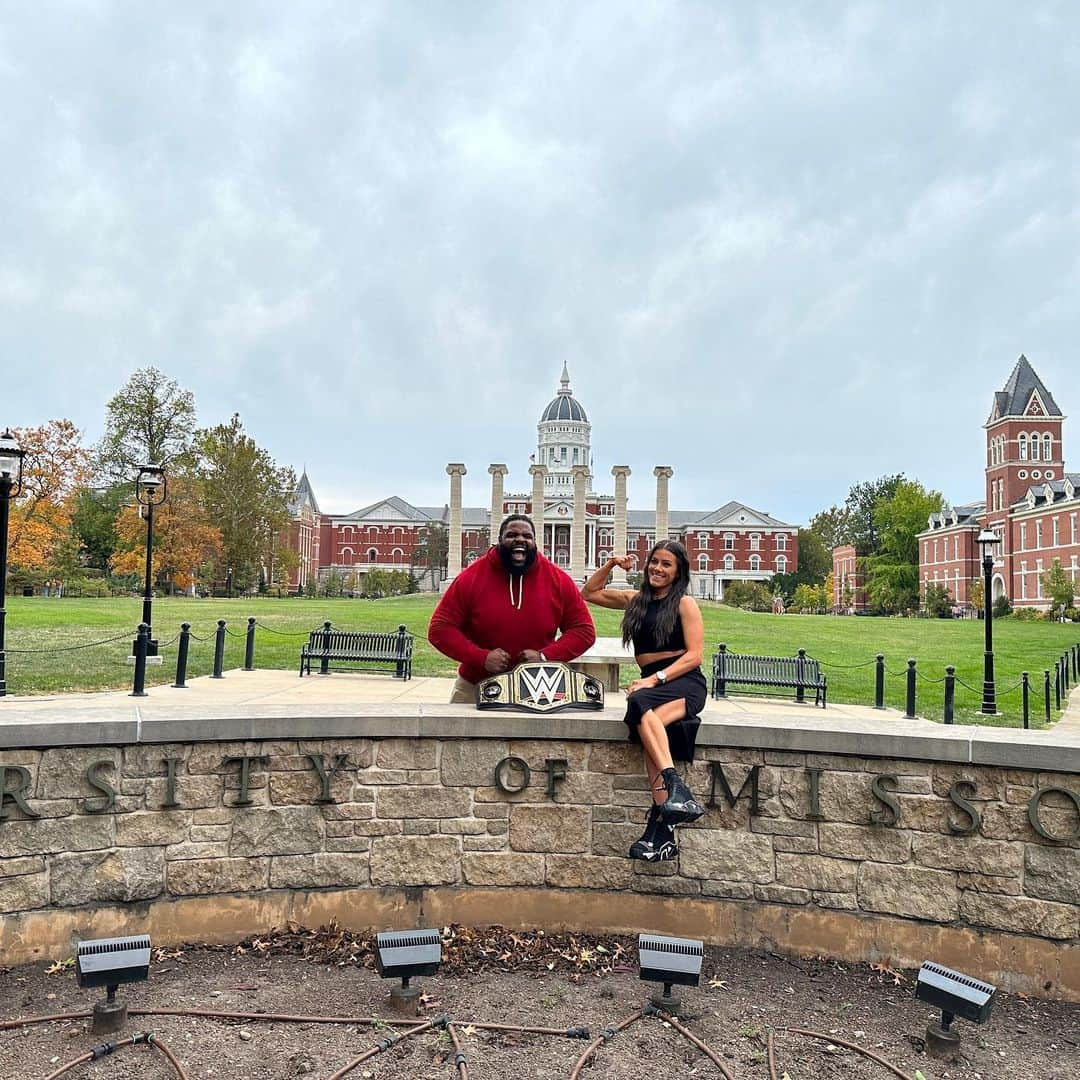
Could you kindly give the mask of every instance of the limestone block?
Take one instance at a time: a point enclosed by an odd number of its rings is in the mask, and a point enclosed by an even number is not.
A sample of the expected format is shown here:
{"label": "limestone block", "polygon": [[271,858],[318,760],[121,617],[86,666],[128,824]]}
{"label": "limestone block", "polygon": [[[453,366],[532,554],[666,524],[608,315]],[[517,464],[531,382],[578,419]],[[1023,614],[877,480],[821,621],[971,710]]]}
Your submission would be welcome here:
{"label": "limestone block", "polygon": [[402,834],[404,830],[402,820],[359,820],[354,823],[353,829],[354,835],[375,836],[390,836]]}
{"label": "limestone block", "polygon": [[886,826],[872,826],[820,823],[818,827],[818,843],[821,854],[856,860],[889,863],[903,863],[909,860],[911,852],[911,833],[901,828]]}
{"label": "limestone block", "polygon": [[227,824],[207,825],[200,826],[192,825],[189,831],[188,837],[192,843],[227,843],[231,835],[231,825]]}
{"label": "limestone block", "polygon": [[[437,831],[450,835],[480,835],[488,832],[488,821],[469,818],[459,818],[457,819],[443,819],[437,823]],[[507,824],[500,822],[499,824]]]}
{"label": "limestone block", "polygon": [[0,858],[56,852],[102,849],[113,845],[115,816],[111,815],[83,815],[39,820],[7,820],[0,827]]}
{"label": "limestone block", "polygon": [[371,842],[370,838],[358,836],[328,838],[324,843],[325,851],[332,853],[349,853],[366,852],[370,850]]}
{"label": "limestone block", "polygon": [[774,851],[779,852],[806,854],[818,853],[817,838],[782,835],[775,835],[772,839]]}
{"label": "limestone block", "polygon": [[591,824],[589,810],[559,806],[535,806],[515,805],[511,811],[510,826],[510,841],[512,849],[519,851],[562,853],[586,852],[589,848]]}
{"label": "limestone block", "polygon": [[[701,889],[701,882],[697,880],[673,875],[655,875],[635,869],[635,875],[632,887],[635,892],[644,893],[681,896],[700,895]],[[634,863],[635,867],[645,866],[648,864]]]}
{"label": "limestone block", "polygon": [[[183,809],[200,809],[222,807],[224,786],[220,775],[190,775],[181,773],[176,776],[175,799]],[[149,779],[146,784],[145,805],[148,810],[153,810],[161,807],[166,797],[166,784],[164,779]]]}
{"label": "limestone block", "polygon": [[[871,811],[879,806],[871,791],[872,777],[862,772],[843,772],[829,771],[820,776],[819,789],[820,809],[826,820],[836,822],[869,823]],[[780,782],[780,800],[784,811],[790,818],[805,819],[810,807],[808,776],[803,770],[792,774],[784,770]]]}
{"label": "limestone block", "polygon": [[741,764],[745,765],[762,764],[764,759],[763,751],[749,748],[719,747],[707,747],[700,756],[700,760],[705,761],[714,760],[729,764]]}
{"label": "limestone block", "polygon": [[487,824],[486,832],[491,835],[496,836],[508,836],[509,832],[509,820],[490,820]]}
{"label": "limestone block", "polygon": [[189,815],[186,811],[144,811],[116,816],[116,845],[123,847],[142,847],[182,843],[188,837]]}
{"label": "limestone block", "polygon": [[[123,771],[125,776],[143,778],[155,778],[164,777],[166,772],[165,758],[178,758],[186,763],[192,748],[190,744],[175,743],[173,744],[142,744],[128,745],[123,748]],[[181,775],[187,771],[186,766],[182,764],[177,766],[177,776]]]}
{"label": "limestone block", "polygon": [[0,859],[0,879],[5,878],[39,873],[45,870],[45,860],[43,856],[37,855],[8,859]]}
{"label": "limestone block", "polygon": [[631,844],[643,834],[644,822],[621,824],[597,823],[593,824],[591,850],[594,855],[625,857]]}
{"label": "limestone block", "polygon": [[627,791],[644,792],[648,790],[648,777],[641,774],[603,774],[597,773],[593,775],[610,775],[611,781],[611,789],[622,792]]}
{"label": "limestone block", "polygon": [[465,789],[449,789],[437,787],[403,786],[379,789],[376,796],[376,813],[379,818],[386,819],[423,817],[428,819],[441,818],[459,818],[471,816],[471,793]]}
{"label": "limestone block", "polygon": [[624,807],[598,805],[593,807],[592,814],[594,822],[625,822],[627,817],[627,811]]}
{"label": "limestone block", "polygon": [[1026,933],[1057,940],[1068,940],[1078,934],[1078,908],[1073,904],[1059,904],[1043,900],[969,892],[962,894],[960,905],[960,915],[970,923],[1016,933]]}
{"label": "limestone block", "polygon": [[776,881],[781,884],[805,889],[839,893],[854,893],[856,888],[857,864],[849,861],[818,856],[780,853],[776,855]]}
{"label": "limestone block", "polygon": [[946,799],[950,786],[959,781],[967,781],[975,784],[975,793],[969,801],[1005,801],[1005,779],[1002,769],[983,767],[957,763],[938,763],[933,766],[932,778],[934,795]]}
{"label": "limestone block", "polygon": [[321,806],[321,812],[325,820],[329,821],[334,820],[353,821],[358,820],[368,820],[374,817],[374,804],[366,802],[362,803],[349,802],[336,804],[326,804]]}
{"label": "limestone block", "polygon": [[949,869],[1008,877],[1019,877],[1023,863],[1023,844],[984,839],[974,836],[935,836],[927,834],[916,834],[913,839],[913,855],[915,863],[940,869]]}
{"label": "limestone block", "polygon": [[894,796],[901,807],[901,818],[900,827],[916,832],[951,835],[948,825],[949,818],[967,820],[952,803],[936,796],[925,796],[900,793]]}
{"label": "limestone block", "polygon": [[771,840],[767,837],[747,833],[712,830],[683,830],[680,842],[680,867],[683,874],[690,877],[729,881],[749,880],[760,884],[774,880],[774,858]]}
{"label": "limestone block", "polygon": [[223,859],[229,857],[229,846],[227,842],[196,842],[187,841],[165,847],[165,856],[167,861]]}
{"label": "limestone block", "polygon": [[403,833],[406,835],[431,835],[440,833],[439,822],[434,820],[407,820],[402,823],[403,827]]}
{"label": "limestone block", "polygon": [[325,837],[337,837],[354,835],[354,831],[353,822],[349,820],[327,820],[324,825]]}
{"label": "limestone block", "polygon": [[347,755],[348,761],[346,768],[352,770],[369,768],[374,760],[374,741],[366,738],[347,738],[345,739],[299,739],[297,751],[301,755],[322,754],[325,761],[329,763],[336,755],[343,754]]}
{"label": "limestone block", "polygon": [[369,884],[370,879],[368,854],[317,852],[311,854],[276,856],[270,862],[270,888],[292,888],[349,887]]}
{"label": "limestone block", "polygon": [[1026,848],[1025,859],[1024,892],[1029,896],[1075,904],[1080,904],[1080,848],[1053,848],[1029,843]]}
{"label": "limestone block", "polygon": [[755,898],[761,901],[797,905],[804,905],[810,902],[812,895],[809,890],[776,884],[764,885],[755,885],[754,892]]}
{"label": "limestone block", "polygon": [[358,774],[361,781],[366,784],[382,787],[388,786],[403,785],[407,783],[409,779],[408,770],[395,770],[389,769],[385,770],[369,767]]}
{"label": "limestone block", "polygon": [[42,751],[26,748],[10,748],[8,749],[0,749],[0,765],[20,765],[28,768],[34,774],[41,758]]}
{"label": "limestone block", "polygon": [[[1042,840],[1030,825],[1026,805],[995,804],[982,807],[982,821],[979,832],[984,837],[995,839],[1034,842]],[[1072,821],[1068,820],[1067,813],[1061,808],[1053,808],[1047,799],[1040,807],[1040,819],[1044,827],[1052,831],[1060,828],[1062,836],[1075,826],[1075,810],[1072,811]]]}
{"label": "limestone block", "polygon": [[497,763],[509,754],[509,742],[505,740],[486,740],[455,740],[444,742],[441,747],[439,766],[443,784],[447,786],[488,786],[493,784],[494,771]]}
{"label": "limestone block", "polygon": [[629,887],[634,878],[632,862],[626,858],[613,858],[588,855],[569,855],[551,854],[546,857],[546,873],[547,883],[552,886],[566,888],[607,889],[624,889]]}
{"label": "limestone block", "polygon": [[413,738],[403,739],[392,738],[375,741],[375,761],[380,769],[417,769],[430,770],[436,768],[437,752],[438,743],[434,740],[422,740]]}
{"label": "limestone block", "polygon": [[382,838],[373,841],[371,849],[371,884],[377,886],[435,885],[456,883],[460,876],[461,847],[458,838],[444,836],[408,837]]}
{"label": "limestone block", "polygon": [[[864,759],[855,756],[847,755],[820,753],[806,753],[805,762],[807,768],[823,769],[827,772],[852,771],[862,771],[864,766]],[[899,766],[899,762],[891,764]]]}
{"label": "limestone block", "polygon": [[44,873],[32,874],[0,879],[0,914],[24,911],[48,906],[48,876]]}
{"label": "limestone block", "polygon": [[1020,895],[1022,891],[1020,878],[1008,878],[976,873],[960,872],[957,876],[958,887],[962,890],[969,890],[1007,895]]}
{"label": "limestone block", "polygon": [[321,846],[323,832],[321,815],[316,807],[260,808],[239,809],[235,816],[230,844],[230,855],[241,856],[297,854],[318,850]]}
{"label": "limestone block", "polygon": [[863,910],[904,916],[940,922],[950,922],[957,918],[959,906],[955,874],[939,870],[864,862],[859,866],[857,888],[859,905]]}
{"label": "limestone block", "polygon": [[765,764],[785,768],[804,768],[806,764],[806,754],[797,752],[764,750],[763,759]]}
{"label": "limestone block", "polygon": [[508,820],[509,816],[509,804],[503,803],[477,803],[473,808],[473,814],[476,818],[485,819],[499,819]]}
{"label": "limestone block", "polygon": [[183,896],[238,892],[242,893],[266,888],[268,884],[269,858],[212,858],[168,862],[165,881],[170,894]]}
{"label": "limestone block", "polygon": [[1035,791],[1034,787],[1026,786],[1006,785],[1005,802],[1011,805],[1027,805]]}
{"label": "limestone block", "polygon": [[54,905],[69,906],[92,903],[125,902],[150,899],[160,894],[164,887],[166,862],[161,848],[120,848],[110,851],[54,855],[50,861],[50,885],[51,901]]}
{"label": "limestone block", "polygon": [[201,826],[208,825],[221,825],[226,824],[231,826],[233,819],[234,811],[228,808],[221,807],[217,808],[192,810],[191,820],[193,825]]}
{"label": "limestone block", "polygon": [[508,837],[504,835],[485,835],[481,836],[466,836],[462,838],[463,851],[503,851],[507,849],[508,843]]}
{"label": "limestone block", "polygon": [[735,900],[748,900],[754,897],[754,885],[749,882],[703,881],[700,886],[703,895]]}
{"label": "limestone block", "polygon": [[[567,776],[557,782],[553,801],[558,804],[570,804],[590,806],[594,804],[608,804],[612,794],[611,777],[606,774],[579,772],[570,772]],[[539,774],[533,773],[532,785],[538,785],[533,798],[539,798],[539,793],[546,790],[547,778],[546,773]],[[530,792],[534,791],[534,787],[530,785]]]}
{"label": "limestone block", "polygon": [[[196,743],[191,746],[187,762],[187,773],[194,775],[210,774],[217,775],[227,772],[235,772],[240,767],[234,763],[227,767],[222,764],[227,758],[257,755],[266,753],[261,742],[250,740],[243,741],[209,742]],[[255,772],[255,762],[251,771]],[[260,769],[265,766],[259,764]]]}
{"label": "limestone block", "polygon": [[[322,783],[315,769],[308,760],[306,771],[271,773],[269,778],[270,805],[314,805],[322,792]],[[354,781],[354,771],[344,767],[332,776],[330,783],[330,795],[338,803],[346,802],[350,799]],[[332,763],[327,761],[325,766],[328,771]]]}
{"label": "limestone block", "polygon": [[462,870],[465,881],[471,885],[484,886],[538,885],[544,884],[544,855],[508,852],[494,853],[470,852],[462,855]]}
{"label": "limestone block", "polygon": [[750,820],[750,827],[752,832],[777,836],[812,838],[816,837],[817,824],[813,821],[795,820],[784,818],[767,818],[758,816]]}
{"label": "limestone block", "polygon": [[121,774],[120,766],[122,755],[119,748],[104,747],[50,749],[44,752],[37,771],[36,797],[43,799],[100,797],[101,793],[91,786],[86,779],[87,770],[94,762],[109,761],[112,767],[102,767],[99,775],[114,788],[118,788]]}
{"label": "limestone block", "polygon": [[568,773],[589,771],[590,744],[582,741],[559,741],[514,739],[510,741],[508,753],[525,760],[534,771],[546,769],[546,759],[566,759]]}
{"label": "limestone block", "polygon": [[641,748],[624,742],[604,742],[591,745],[589,753],[588,767],[590,772],[599,772],[629,774],[640,774],[643,769]]}
{"label": "limestone block", "polygon": [[919,776],[930,777],[935,767],[934,763],[929,761],[901,760],[887,758],[857,757],[856,761],[865,771],[876,774],[890,773],[899,777],[912,776]]}
{"label": "limestone block", "polygon": [[858,909],[857,895],[854,893],[824,892],[812,891],[812,901],[816,906],[841,910],[849,910],[854,911]]}

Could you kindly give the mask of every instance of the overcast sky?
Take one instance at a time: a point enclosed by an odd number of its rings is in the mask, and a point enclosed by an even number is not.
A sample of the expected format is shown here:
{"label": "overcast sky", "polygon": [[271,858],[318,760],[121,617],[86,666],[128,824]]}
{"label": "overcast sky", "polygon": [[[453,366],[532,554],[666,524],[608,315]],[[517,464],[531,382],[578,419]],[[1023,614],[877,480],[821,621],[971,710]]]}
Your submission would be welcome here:
{"label": "overcast sky", "polygon": [[347,512],[392,493],[423,505],[447,500],[446,461],[466,461],[465,502],[488,503],[490,461],[509,464],[508,490],[527,490],[538,415],[557,388],[563,361],[592,423],[598,490],[612,490],[611,464],[631,464],[630,506],[652,507],[655,463],[672,464],[671,507],[710,510],[733,498],[800,525],[860,480],[902,471],[960,503],[983,495],[983,421],[1022,351],[1067,415],[1080,407],[1076,354],[1080,316],[1080,10],[1073,4],[596,3],[127,3],[0,0],[0,422],[22,427],[69,416],[92,442],[102,433],[105,403],[136,368],[154,364],[194,393],[201,423],[216,424],[234,412],[280,463],[306,468],[324,510]]}

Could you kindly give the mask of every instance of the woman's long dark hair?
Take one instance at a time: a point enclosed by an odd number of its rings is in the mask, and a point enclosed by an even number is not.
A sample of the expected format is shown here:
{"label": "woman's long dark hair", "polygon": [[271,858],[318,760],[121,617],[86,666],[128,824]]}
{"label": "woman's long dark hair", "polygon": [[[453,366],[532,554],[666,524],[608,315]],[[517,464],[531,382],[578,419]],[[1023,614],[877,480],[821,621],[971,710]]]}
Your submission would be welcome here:
{"label": "woman's long dark hair", "polygon": [[655,598],[649,582],[648,566],[658,549],[668,551],[675,556],[678,574],[666,596],[660,601],[655,626],[655,637],[657,641],[664,641],[670,638],[679,616],[679,607],[682,597],[687,594],[690,586],[690,564],[686,549],[677,541],[663,540],[656,543],[649,552],[641,585],[625,610],[622,622],[622,640],[624,645],[629,645],[642,626],[648,604]]}

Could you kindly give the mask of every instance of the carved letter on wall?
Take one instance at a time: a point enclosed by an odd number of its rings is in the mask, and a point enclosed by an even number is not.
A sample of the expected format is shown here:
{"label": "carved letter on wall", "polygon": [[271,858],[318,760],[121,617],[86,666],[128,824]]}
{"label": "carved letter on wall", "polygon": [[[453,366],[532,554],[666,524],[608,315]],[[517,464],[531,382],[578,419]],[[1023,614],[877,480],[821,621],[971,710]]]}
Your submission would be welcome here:
{"label": "carved letter on wall", "polygon": [[[515,794],[525,790],[529,786],[531,779],[531,771],[526,761],[516,756],[509,756],[500,760],[495,767],[494,780],[496,787],[501,791],[508,794]],[[505,777],[509,769],[516,769],[522,773],[522,783],[518,786],[510,786]]]}
{"label": "carved letter on wall", "polygon": [[87,813],[101,813],[111,809],[115,806],[116,798],[116,791],[104,778],[98,775],[101,769],[112,766],[113,762],[107,758],[92,763],[87,769],[85,776],[90,786],[104,794],[105,799],[104,803],[98,807],[91,806],[89,800],[84,800],[83,807]]}
{"label": "carved letter on wall", "polygon": [[899,824],[901,817],[901,808],[898,802],[884,785],[887,780],[893,792],[899,784],[898,777],[892,774],[884,774],[874,777],[871,787],[873,795],[888,809],[884,811],[879,810],[870,812],[871,823],[894,826]]}
{"label": "carved letter on wall", "polygon": [[0,820],[8,819],[10,812],[9,799],[29,818],[39,818],[40,815],[32,811],[25,799],[25,794],[28,790],[31,782],[31,774],[25,767],[16,765],[0,765]]}
{"label": "carved letter on wall", "polygon": [[820,780],[823,770],[816,768],[806,769],[808,781],[809,809],[807,815],[808,820],[815,821],[825,821],[820,804]]}
{"label": "carved letter on wall", "polygon": [[546,759],[547,773],[547,784],[546,791],[549,798],[554,798],[556,783],[564,781],[567,774],[567,769],[568,761],[564,757],[563,759]]}
{"label": "carved letter on wall", "polygon": [[336,773],[347,764],[348,754],[337,754],[333,756],[331,767],[328,772],[322,754],[307,754],[317,772],[321,783],[320,795],[316,798],[316,803],[334,803],[338,801],[332,797],[330,786],[331,780]]}
{"label": "carved letter on wall", "polygon": [[969,780],[960,779],[951,785],[948,791],[948,797],[959,809],[969,817],[971,823],[965,827],[956,823],[951,817],[947,818],[948,829],[955,835],[971,835],[978,831],[981,821],[981,813],[968,799],[974,798],[976,791],[976,784]]}
{"label": "carved letter on wall", "polygon": [[174,808],[180,805],[176,797],[176,775],[177,765],[184,759],[172,757],[162,760],[166,767],[165,790],[165,798],[161,805],[162,809]]}
{"label": "carved letter on wall", "polygon": [[[1070,790],[1058,787],[1047,787],[1037,790],[1028,803],[1028,815],[1031,825],[1035,832],[1046,839],[1057,842],[1067,842],[1080,838],[1080,796]],[[1039,817],[1039,808],[1043,797],[1052,793],[1062,795],[1071,800],[1076,808],[1078,819],[1077,826],[1065,835],[1055,836],[1044,827]]]}
{"label": "carved letter on wall", "polygon": [[754,816],[759,814],[759,781],[760,765],[754,765],[748,772],[737,794],[733,792],[720,762],[710,761],[709,765],[711,782],[708,806],[717,806],[716,789],[718,783],[724,798],[733,810],[736,806],[737,802],[750,788],[750,814]]}
{"label": "carved letter on wall", "polygon": [[241,756],[230,757],[223,760],[223,767],[239,762],[240,766],[239,776],[240,780],[239,798],[231,805],[238,806],[247,806],[252,804],[249,792],[251,764],[263,762],[268,760],[267,755],[245,755]]}

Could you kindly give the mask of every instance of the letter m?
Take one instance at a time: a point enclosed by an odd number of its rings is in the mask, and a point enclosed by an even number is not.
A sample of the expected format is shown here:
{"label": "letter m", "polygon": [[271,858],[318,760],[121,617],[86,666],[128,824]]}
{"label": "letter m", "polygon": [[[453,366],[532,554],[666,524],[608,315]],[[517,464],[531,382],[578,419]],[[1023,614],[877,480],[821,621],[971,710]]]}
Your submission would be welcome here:
{"label": "letter m", "polygon": [[724,771],[721,762],[711,761],[709,765],[711,784],[708,806],[717,806],[717,785],[730,808],[734,809],[739,799],[743,797],[749,787],[750,813],[753,817],[760,813],[759,802],[759,774],[762,766],[756,764],[750,768],[738,792],[734,794]]}

